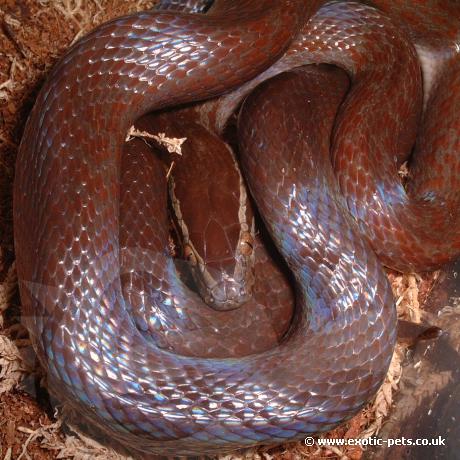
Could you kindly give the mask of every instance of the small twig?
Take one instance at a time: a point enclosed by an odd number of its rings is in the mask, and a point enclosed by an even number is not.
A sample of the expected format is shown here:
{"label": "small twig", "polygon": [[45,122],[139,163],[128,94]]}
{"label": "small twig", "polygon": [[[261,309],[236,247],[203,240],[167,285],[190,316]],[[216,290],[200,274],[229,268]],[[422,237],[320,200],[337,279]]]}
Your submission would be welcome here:
{"label": "small twig", "polygon": [[125,139],[128,143],[132,138],[153,139],[158,143],[166,148],[169,153],[175,153],[182,156],[181,145],[185,142],[187,138],[170,138],[165,135],[165,133],[152,134],[146,131],[142,131],[138,130],[132,126],[128,131],[127,137]]}
{"label": "small twig", "polygon": [[169,179],[171,173],[175,163],[176,162],[172,161],[168,170],[166,174],[166,179]]}
{"label": "small twig", "polygon": [[26,51],[20,42],[16,38],[15,31],[14,33],[13,27],[19,28],[21,25],[20,21],[5,13],[1,26],[2,26],[2,30],[7,38],[11,41],[16,50],[18,51],[22,58],[26,59],[27,55]]}

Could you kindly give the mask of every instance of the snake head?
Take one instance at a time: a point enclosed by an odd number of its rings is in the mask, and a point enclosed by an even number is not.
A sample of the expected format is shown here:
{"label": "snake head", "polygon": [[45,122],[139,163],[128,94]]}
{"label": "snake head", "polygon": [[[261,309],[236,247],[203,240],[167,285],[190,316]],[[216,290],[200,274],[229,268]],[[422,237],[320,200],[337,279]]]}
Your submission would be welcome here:
{"label": "snake head", "polygon": [[179,132],[188,140],[183,144],[182,155],[175,159],[175,164],[169,179],[169,193],[173,219],[183,250],[183,258],[187,261],[197,290],[207,305],[217,310],[232,310],[247,302],[252,295],[254,280],[255,250],[255,235],[254,218],[246,189],[234,156],[229,146],[200,125],[183,121]]}
{"label": "snake head", "polygon": [[255,250],[254,245],[254,230],[250,231],[242,230],[235,248],[231,255],[227,257],[210,260],[208,251],[208,259],[203,258],[190,240],[184,246],[184,257],[189,264],[192,275],[198,291],[206,304],[219,311],[223,311],[236,309],[248,301],[251,297],[255,278],[254,277]]}

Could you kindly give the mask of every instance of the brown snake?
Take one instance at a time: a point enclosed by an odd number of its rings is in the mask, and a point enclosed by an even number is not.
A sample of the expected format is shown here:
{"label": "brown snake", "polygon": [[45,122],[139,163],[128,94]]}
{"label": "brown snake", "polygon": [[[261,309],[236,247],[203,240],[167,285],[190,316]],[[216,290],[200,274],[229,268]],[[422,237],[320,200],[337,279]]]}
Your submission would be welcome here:
{"label": "brown snake", "polygon": [[[26,127],[17,162],[14,196],[15,243],[24,320],[49,380],[49,391],[77,411],[80,419],[93,424],[139,455],[154,452],[181,454],[206,453],[301,438],[306,434],[327,430],[350,418],[373,396],[383,380],[391,358],[395,337],[395,313],[392,292],[373,248],[385,264],[400,270],[430,269],[455,258],[460,251],[459,204],[460,73],[458,7],[448,2],[424,1],[417,14],[408,2],[374,2],[388,13],[351,2],[323,5],[323,1],[218,0],[206,16],[166,12],[144,12],[103,24],[74,45],[60,61],[41,90]],[[210,98],[241,87],[215,102],[207,125],[219,128],[242,99],[256,84],[287,70],[263,84],[245,100],[239,119],[240,160],[246,181],[269,232],[295,279],[296,309],[289,332],[276,347],[261,344],[261,353],[252,353],[247,339],[233,357],[228,335],[211,331],[252,317],[251,313],[215,312],[190,294],[179,279],[168,251],[166,211],[143,229],[131,218],[127,224],[142,240],[120,233],[120,182],[123,140],[134,121],[147,112]],[[155,204],[166,200],[164,171],[153,155],[145,155],[140,146],[136,158],[126,155],[152,185],[149,189]],[[417,53],[407,36],[412,36],[423,59],[437,57],[441,42],[444,47],[433,75],[424,68],[425,100],[421,92],[422,79]],[[398,167],[406,160],[421,125],[411,167],[413,178],[404,189],[397,177]],[[423,13],[425,8],[433,8],[432,22],[417,21],[414,28],[406,17]],[[348,73],[324,68],[291,70],[309,63],[330,63],[342,68]],[[281,340],[282,325],[268,341]],[[214,347],[219,358],[208,358],[206,350]],[[176,343],[182,353],[174,354],[167,346]],[[433,29],[432,39],[425,39],[426,26]],[[328,158],[331,143],[333,169]]]}

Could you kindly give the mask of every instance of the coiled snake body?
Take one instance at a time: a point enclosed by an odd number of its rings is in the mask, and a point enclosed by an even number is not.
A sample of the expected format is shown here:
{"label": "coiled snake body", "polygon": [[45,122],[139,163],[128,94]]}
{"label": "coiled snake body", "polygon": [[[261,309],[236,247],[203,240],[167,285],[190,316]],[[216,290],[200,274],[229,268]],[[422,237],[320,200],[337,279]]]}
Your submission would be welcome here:
{"label": "coiled snake body", "polygon": [[[60,61],[41,90],[27,124],[18,157],[14,195],[15,236],[23,315],[38,355],[48,375],[50,391],[78,411],[79,416],[135,451],[182,454],[209,453],[257,444],[303,438],[304,434],[327,430],[356,413],[376,392],[388,368],[395,339],[395,313],[392,293],[375,251],[386,265],[402,270],[429,269],[453,259],[459,252],[459,93],[458,24],[445,18],[459,16],[449,3],[433,26],[433,41],[419,41],[416,49],[424,56],[434,56],[439,42],[448,43],[439,65],[439,77],[424,74],[428,95],[422,98],[420,69],[416,53],[407,36],[424,37],[423,22],[407,29],[372,7],[351,2],[324,4],[319,1],[217,1],[206,16],[166,12],[144,12],[104,24],[75,44]],[[210,358],[176,354],[149,339],[122,288],[122,277],[129,271],[153,273],[157,317],[170,310],[184,323],[186,298],[167,250],[167,230],[161,217],[146,231],[162,250],[130,245],[119,250],[120,165],[123,141],[132,122],[146,112],[208,98],[239,88],[215,103],[215,123],[219,128],[232,109],[256,84],[284,71],[290,71],[263,84],[245,101],[239,121],[241,161],[248,185],[271,235],[295,279],[297,309],[288,335],[277,347],[238,358]],[[396,179],[398,166],[407,158],[419,124],[421,131],[412,162],[413,180],[404,188]],[[331,63],[346,70],[352,86],[341,104],[349,80],[342,73],[328,69],[292,69],[308,63]],[[155,188],[165,181],[154,164],[144,171]],[[183,342],[206,341],[199,330],[178,335]],[[411,7],[396,2],[397,18]],[[332,160],[337,180],[327,157],[332,131]],[[393,14],[384,0],[379,5]],[[308,132],[306,122],[315,127]]]}

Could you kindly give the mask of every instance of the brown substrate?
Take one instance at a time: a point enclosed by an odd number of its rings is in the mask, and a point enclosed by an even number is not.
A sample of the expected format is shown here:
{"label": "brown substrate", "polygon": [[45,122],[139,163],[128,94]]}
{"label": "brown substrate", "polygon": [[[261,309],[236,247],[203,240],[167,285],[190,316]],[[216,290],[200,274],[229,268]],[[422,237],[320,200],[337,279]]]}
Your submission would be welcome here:
{"label": "brown substrate", "polygon": [[[151,7],[156,1],[138,0],[4,0],[0,8],[0,277],[0,459],[37,459],[68,458],[85,459],[122,458],[114,453],[74,434],[64,433],[60,418],[51,412],[46,391],[38,385],[37,369],[26,333],[20,324],[19,307],[15,274],[12,223],[12,189],[15,159],[25,121],[40,86],[49,69],[72,42],[101,22],[126,13]],[[402,351],[398,348],[386,383],[373,402],[350,422],[323,437],[368,437],[378,432],[391,407],[392,399],[401,374]],[[325,448],[307,447],[300,442],[270,449],[254,449],[243,454],[226,456],[225,458],[267,459],[322,458],[336,459],[341,458],[360,459],[364,452],[358,447],[339,448],[333,447]],[[404,277],[391,275],[401,317],[413,321],[420,322],[419,304],[433,284],[434,277],[430,275],[423,280],[414,276]]]}

